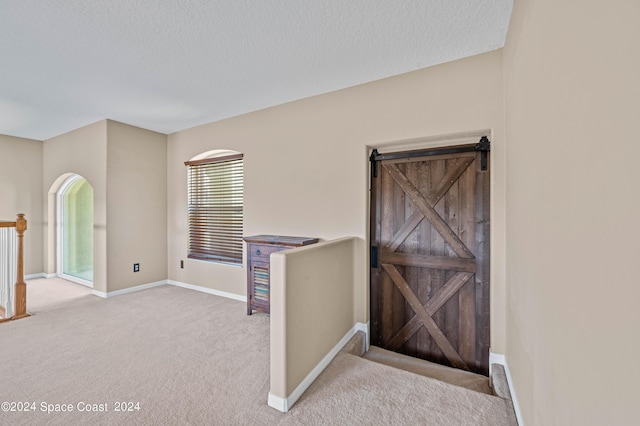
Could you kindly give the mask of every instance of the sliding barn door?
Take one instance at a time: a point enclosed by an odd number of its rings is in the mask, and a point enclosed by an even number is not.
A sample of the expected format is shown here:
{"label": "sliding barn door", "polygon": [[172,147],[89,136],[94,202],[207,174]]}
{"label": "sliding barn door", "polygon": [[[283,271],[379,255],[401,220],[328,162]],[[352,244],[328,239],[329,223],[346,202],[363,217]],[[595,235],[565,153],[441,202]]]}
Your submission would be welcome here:
{"label": "sliding barn door", "polygon": [[489,350],[489,195],[488,140],[484,137],[480,144],[417,152],[372,155],[371,251],[372,257],[371,282],[371,344],[415,357],[487,375]]}

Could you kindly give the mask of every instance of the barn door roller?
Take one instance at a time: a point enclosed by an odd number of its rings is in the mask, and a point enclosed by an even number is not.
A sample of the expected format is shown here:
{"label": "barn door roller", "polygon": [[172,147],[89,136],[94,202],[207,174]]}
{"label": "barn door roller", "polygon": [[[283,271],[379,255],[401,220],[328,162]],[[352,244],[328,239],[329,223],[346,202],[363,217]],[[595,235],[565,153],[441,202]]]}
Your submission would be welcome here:
{"label": "barn door roller", "polygon": [[490,150],[490,141],[486,136],[482,136],[477,144],[473,145],[464,145],[457,147],[438,148],[434,149],[413,151],[394,153],[380,154],[377,149],[374,148],[370,156],[371,168],[372,177],[377,177],[378,171],[378,162],[384,160],[389,160],[437,155],[454,154],[459,153],[479,151],[481,154],[481,170],[486,171],[488,166],[487,163],[487,154]]}
{"label": "barn door roller", "polygon": [[474,149],[481,152],[481,170],[486,172],[487,168],[487,159],[488,155],[487,154],[490,150],[490,142],[486,136],[482,136],[479,142],[475,145]]}

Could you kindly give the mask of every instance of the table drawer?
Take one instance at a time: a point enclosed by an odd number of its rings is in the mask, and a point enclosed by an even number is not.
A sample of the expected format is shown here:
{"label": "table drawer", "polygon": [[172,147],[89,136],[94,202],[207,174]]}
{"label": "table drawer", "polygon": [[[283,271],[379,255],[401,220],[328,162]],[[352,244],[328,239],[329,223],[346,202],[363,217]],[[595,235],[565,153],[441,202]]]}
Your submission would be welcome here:
{"label": "table drawer", "polygon": [[286,247],[282,247],[270,245],[261,245],[251,244],[249,247],[249,251],[248,255],[249,255],[251,259],[256,260],[260,259],[269,262],[271,253],[281,251],[287,248]]}

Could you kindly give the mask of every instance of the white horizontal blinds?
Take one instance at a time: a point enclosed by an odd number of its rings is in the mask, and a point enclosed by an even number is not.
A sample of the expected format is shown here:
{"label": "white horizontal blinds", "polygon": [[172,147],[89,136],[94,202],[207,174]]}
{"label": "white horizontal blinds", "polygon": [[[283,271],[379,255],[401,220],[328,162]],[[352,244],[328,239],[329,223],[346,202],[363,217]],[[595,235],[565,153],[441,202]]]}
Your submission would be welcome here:
{"label": "white horizontal blinds", "polygon": [[188,251],[188,257],[197,259],[236,264],[242,264],[243,240],[243,159],[242,154],[195,161],[185,163],[188,168],[188,226],[189,230]]}

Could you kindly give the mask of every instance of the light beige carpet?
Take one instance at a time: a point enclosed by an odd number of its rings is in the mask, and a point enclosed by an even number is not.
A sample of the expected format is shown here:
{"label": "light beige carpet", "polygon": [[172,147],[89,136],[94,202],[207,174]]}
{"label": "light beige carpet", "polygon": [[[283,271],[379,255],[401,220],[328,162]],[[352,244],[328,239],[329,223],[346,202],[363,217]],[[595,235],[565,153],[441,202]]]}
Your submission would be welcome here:
{"label": "light beige carpet", "polygon": [[92,289],[87,287],[58,278],[49,279],[41,278],[37,279],[28,280],[27,290],[28,312],[31,314],[37,314],[41,312],[55,310],[58,306],[62,307],[67,306],[74,301],[92,295]]}
{"label": "light beige carpet", "polygon": [[40,312],[54,310],[59,305],[63,306],[74,300],[92,295],[92,289],[87,287],[58,278],[49,279],[41,278],[37,279],[28,280],[27,291],[27,312],[30,314],[36,314]]}
{"label": "light beige carpet", "polygon": [[[281,413],[266,406],[269,383],[269,316],[262,314],[247,316],[244,303],[170,286],[156,288],[104,300],[90,295],[33,308],[34,316],[0,325],[0,401],[35,402],[36,412],[0,412],[0,424],[23,425],[39,424],[66,425],[102,424],[179,425],[301,424],[320,425],[507,425],[509,417],[504,400],[378,364],[350,354],[340,354],[288,413]],[[105,404],[109,412],[78,412],[78,403]],[[116,402],[139,402],[139,411],[114,412]],[[41,411],[48,404],[71,404],[73,411],[48,413]]]}

